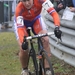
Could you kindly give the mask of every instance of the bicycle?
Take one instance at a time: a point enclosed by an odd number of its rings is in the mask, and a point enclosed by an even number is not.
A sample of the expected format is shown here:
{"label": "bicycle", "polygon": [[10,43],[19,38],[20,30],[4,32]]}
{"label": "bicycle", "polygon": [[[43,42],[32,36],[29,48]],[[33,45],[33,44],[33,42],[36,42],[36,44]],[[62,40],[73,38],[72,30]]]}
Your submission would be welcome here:
{"label": "bicycle", "polygon": [[[29,40],[29,42],[28,43],[30,43],[31,49],[29,49],[28,71],[29,70],[29,73],[30,75],[35,74],[35,75],[46,75],[46,70],[45,71],[44,60],[46,60],[48,62],[50,68],[49,68],[51,72],[51,75],[54,75],[54,70],[53,70],[52,64],[51,64],[51,61],[48,55],[48,53],[46,52],[46,50],[44,50],[43,45],[41,40],[41,38],[45,36],[53,35],[54,34],[54,32],[49,32],[45,34],[38,34],[38,35],[31,36],[31,34],[30,31],[31,29],[29,27],[27,31],[28,31],[28,34],[29,36],[28,37],[24,37],[24,40]],[[37,37],[38,53],[36,53],[36,50],[35,51],[34,44],[33,44],[33,39],[36,39]],[[29,62],[30,64],[33,63],[33,67],[31,68],[32,65],[29,65]],[[29,68],[31,68],[32,71],[31,72]],[[30,63],[31,59],[32,59],[32,62]],[[35,68],[33,69],[33,68]],[[24,42],[25,42],[25,41]]]}

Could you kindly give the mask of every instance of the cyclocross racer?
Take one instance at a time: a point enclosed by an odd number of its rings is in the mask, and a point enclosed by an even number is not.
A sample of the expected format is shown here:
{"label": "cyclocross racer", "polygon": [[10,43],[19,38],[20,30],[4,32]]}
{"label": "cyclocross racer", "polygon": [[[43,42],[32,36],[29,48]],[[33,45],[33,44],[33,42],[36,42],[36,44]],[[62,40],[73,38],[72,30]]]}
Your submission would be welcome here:
{"label": "cyclocross racer", "polygon": [[[40,15],[43,7],[46,11],[47,9],[47,11],[53,18],[55,26],[55,31],[54,29],[55,35],[58,39],[59,38],[61,37],[61,31],[59,29],[60,24],[60,20],[58,14],[53,7],[53,5],[50,0],[21,0],[18,4],[16,8],[15,15],[16,20],[15,21],[15,25],[14,23],[15,27],[15,31],[16,35],[20,48],[19,57],[22,65],[23,71],[22,70],[22,75],[29,75],[29,74],[27,70],[28,53],[28,47],[25,42],[25,47],[22,48],[22,45],[24,36],[28,36],[26,28],[28,27],[32,27],[32,30],[34,34],[39,34],[40,32],[40,34],[44,33],[48,33],[47,32],[46,26],[43,20],[41,15]],[[49,38],[48,37],[44,37],[45,41],[43,44],[43,45],[46,51],[50,53],[50,52]],[[45,68],[48,68],[47,62],[45,65]],[[27,51],[24,51],[25,50]]]}

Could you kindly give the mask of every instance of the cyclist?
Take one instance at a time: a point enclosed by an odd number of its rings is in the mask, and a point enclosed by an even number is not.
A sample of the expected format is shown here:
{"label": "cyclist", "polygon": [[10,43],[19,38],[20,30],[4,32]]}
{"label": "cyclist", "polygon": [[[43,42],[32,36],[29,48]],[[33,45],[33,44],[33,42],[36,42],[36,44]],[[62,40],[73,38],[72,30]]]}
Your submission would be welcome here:
{"label": "cyclist", "polygon": [[[45,24],[40,14],[41,14],[42,7],[47,7],[44,9],[46,9],[48,13],[52,16],[54,20],[55,28],[54,33],[55,31],[55,35],[57,38],[61,38],[61,31],[59,30],[60,22],[59,17],[57,13],[53,7],[53,4],[48,0],[21,0],[21,2],[19,2],[16,8],[15,15],[16,20],[15,18],[15,25],[14,23],[15,27],[15,31],[18,42],[18,43],[20,47],[19,57],[21,62],[23,71],[22,70],[22,75],[29,75],[27,68],[28,54],[28,48],[27,41],[24,45],[23,40],[24,36],[28,36],[26,28],[28,27],[32,27],[32,30],[35,35],[37,34],[46,33],[47,33],[46,25]],[[50,53],[49,40],[49,38],[48,37],[44,37],[45,40],[43,44],[45,49],[45,51],[46,49],[48,53]],[[45,68],[48,68],[48,66],[45,62]]]}

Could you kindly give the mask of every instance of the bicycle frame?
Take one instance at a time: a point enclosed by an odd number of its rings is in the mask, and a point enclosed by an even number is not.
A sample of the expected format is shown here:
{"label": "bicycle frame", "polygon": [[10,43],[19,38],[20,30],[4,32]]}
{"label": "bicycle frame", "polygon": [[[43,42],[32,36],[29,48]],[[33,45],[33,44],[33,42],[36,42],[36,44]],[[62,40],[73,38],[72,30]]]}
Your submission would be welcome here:
{"label": "bicycle frame", "polygon": [[[30,39],[30,43],[31,47],[29,54],[29,58],[31,56],[33,58],[34,64],[37,64],[36,68],[37,67],[38,69],[38,65],[37,61],[34,60],[38,59],[36,57],[36,52],[33,45],[32,39]],[[43,56],[41,55],[44,50],[42,46],[43,46],[41,39],[41,37],[39,37],[38,39],[37,37],[38,45],[38,56]],[[30,36],[31,36],[30,29],[27,30],[29,31],[27,31],[29,35]],[[39,75],[39,69],[37,74],[38,75]],[[41,75],[42,75],[42,70],[40,74]],[[43,66],[45,64],[40,64]]]}
{"label": "bicycle frame", "polygon": [[[34,66],[36,74],[37,75],[43,75],[42,71],[43,73],[45,71],[44,64],[44,59],[39,58],[40,57],[42,57],[42,53],[44,52],[47,53],[45,49],[44,51],[43,44],[41,38],[41,37],[51,35],[55,33],[42,34],[37,35],[33,36],[31,36],[30,29],[27,30],[29,36],[25,39],[29,39],[30,40],[30,44],[31,48],[29,52],[29,58],[32,57],[33,62],[35,66]],[[32,39],[35,39],[33,38],[37,38],[38,44],[37,43],[38,47],[38,55],[37,55],[39,60],[39,63],[37,62],[36,51],[35,51]],[[42,60],[42,64],[41,62]],[[29,64],[29,61],[28,62]],[[39,71],[39,69],[40,69],[40,70]]]}
{"label": "bicycle frame", "polygon": [[[31,55],[32,58],[33,60],[34,65],[35,64],[36,64],[35,69],[36,67],[35,71],[37,72],[36,75],[39,75],[38,68],[38,64],[36,58],[37,60],[36,55],[36,54],[32,41],[32,39],[30,39],[30,43],[31,47],[29,54],[29,59]],[[27,30],[27,31],[29,35],[30,36],[31,36],[30,29]],[[28,60],[28,62],[29,62],[29,61]]]}

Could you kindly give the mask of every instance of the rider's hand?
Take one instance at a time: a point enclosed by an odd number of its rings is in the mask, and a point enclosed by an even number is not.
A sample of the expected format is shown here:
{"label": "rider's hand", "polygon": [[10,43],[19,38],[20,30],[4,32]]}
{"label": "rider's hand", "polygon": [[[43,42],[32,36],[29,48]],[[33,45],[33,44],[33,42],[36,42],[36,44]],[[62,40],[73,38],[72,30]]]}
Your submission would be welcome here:
{"label": "rider's hand", "polygon": [[28,48],[28,43],[25,38],[22,44],[22,48],[23,50],[27,50]]}
{"label": "rider's hand", "polygon": [[59,39],[61,39],[61,36],[62,32],[63,31],[59,30],[59,26],[56,26],[54,30],[54,32],[55,36]]}

